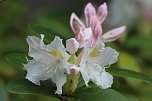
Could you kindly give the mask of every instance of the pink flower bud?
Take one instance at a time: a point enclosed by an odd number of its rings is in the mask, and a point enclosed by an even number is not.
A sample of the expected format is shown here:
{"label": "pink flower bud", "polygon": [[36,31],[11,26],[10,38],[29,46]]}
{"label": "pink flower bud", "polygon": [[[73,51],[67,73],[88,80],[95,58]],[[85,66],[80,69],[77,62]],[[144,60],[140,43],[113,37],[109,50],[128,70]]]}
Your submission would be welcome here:
{"label": "pink flower bud", "polygon": [[71,39],[66,40],[66,47],[67,51],[71,54],[73,54],[77,51],[79,47],[79,43],[77,42],[75,38],[71,38]]}
{"label": "pink flower bud", "polygon": [[93,16],[90,20],[90,25],[93,31],[94,36],[97,37],[102,34],[102,29],[101,25],[98,20],[96,16],[94,18]]}
{"label": "pink flower bud", "polygon": [[107,16],[108,11],[107,10],[107,6],[105,2],[104,4],[103,4],[98,8],[97,13],[97,17],[101,25],[102,22],[103,23]]}
{"label": "pink flower bud", "polygon": [[96,11],[92,4],[90,3],[88,3],[85,8],[84,11],[86,22],[87,26],[89,26],[91,17],[96,16]]}
{"label": "pink flower bud", "polygon": [[121,34],[126,28],[125,26],[121,26],[121,27],[116,28],[110,31],[109,31],[102,36],[103,37],[105,42],[109,42],[114,41],[118,38],[119,38],[119,37]]}
{"label": "pink flower bud", "polygon": [[79,72],[80,71],[78,67],[79,66],[73,65],[70,67],[70,75],[72,76],[76,76]]}
{"label": "pink flower bud", "polygon": [[79,28],[85,28],[85,26],[81,21],[76,15],[77,14],[73,13],[71,15],[70,21],[70,25],[72,29],[75,34],[81,29]]}

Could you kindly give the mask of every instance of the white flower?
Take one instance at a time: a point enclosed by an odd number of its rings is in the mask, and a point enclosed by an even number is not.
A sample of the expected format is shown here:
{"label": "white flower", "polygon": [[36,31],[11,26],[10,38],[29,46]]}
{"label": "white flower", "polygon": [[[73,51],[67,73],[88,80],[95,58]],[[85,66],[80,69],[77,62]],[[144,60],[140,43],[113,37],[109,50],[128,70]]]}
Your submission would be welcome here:
{"label": "white flower", "polygon": [[97,41],[96,45],[91,48],[87,47],[84,48],[84,52],[81,59],[80,66],[80,71],[84,80],[86,85],[88,86],[88,83],[90,80],[95,83],[100,87],[104,89],[108,88],[109,86],[110,88],[113,82],[113,78],[112,75],[105,71],[105,67],[110,65],[116,62],[117,61],[118,53],[119,52],[117,52],[113,49],[109,47],[105,47],[104,43],[103,43],[100,38],[100,40]]}
{"label": "white flower", "polygon": [[34,36],[29,36],[27,39],[27,40],[29,47],[29,56],[33,57],[33,60],[29,60],[27,64],[24,65],[24,69],[27,70],[27,74],[25,78],[34,83],[38,85],[40,85],[40,80],[46,80],[50,78],[51,78],[54,83],[56,84],[57,88],[57,89],[56,93],[61,94],[62,94],[62,86],[65,84],[66,80],[66,73],[69,74],[70,72],[70,66],[71,66],[67,61],[69,57],[69,55],[70,54],[66,53],[66,50],[62,43],[62,39],[58,38],[60,37],[55,37],[54,41],[50,44],[49,45],[45,45],[43,42],[44,35],[41,35],[41,39],[38,38]]}

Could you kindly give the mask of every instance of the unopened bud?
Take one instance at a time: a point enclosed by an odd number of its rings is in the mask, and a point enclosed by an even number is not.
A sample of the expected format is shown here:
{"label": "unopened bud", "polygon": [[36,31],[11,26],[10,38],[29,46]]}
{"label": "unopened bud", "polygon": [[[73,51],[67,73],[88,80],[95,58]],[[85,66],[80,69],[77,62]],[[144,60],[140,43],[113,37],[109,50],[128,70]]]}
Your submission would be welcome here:
{"label": "unopened bud", "polygon": [[73,54],[78,50],[79,46],[79,42],[77,42],[75,38],[71,38],[71,39],[66,40],[66,47],[67,51],[71,54]]}

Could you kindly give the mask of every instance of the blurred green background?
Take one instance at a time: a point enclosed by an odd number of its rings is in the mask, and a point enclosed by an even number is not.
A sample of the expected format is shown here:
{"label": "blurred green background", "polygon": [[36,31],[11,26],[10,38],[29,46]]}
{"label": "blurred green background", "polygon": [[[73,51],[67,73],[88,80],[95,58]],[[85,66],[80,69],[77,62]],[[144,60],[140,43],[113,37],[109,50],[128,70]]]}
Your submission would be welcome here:
{"label": "blurred green background", "polygon": [[[119,61],[113,66],[117,67],[131,70],[143,73],[151,77],[152,77],[152,0],[0,0],[0,101],[33,101],[31,100],[40,101],[51,101],[52,99],[48,97],[42,96],[21,95],[13,94],[7,92],[7,83],[13,80],[20,78],[24,78],[26,72],[23,69],[22,63],[24,63],[24,59],[17,54],[21,53],[27,54],[28,50],[28,46],[25,39],[29,35],[33,35],[44,34],[48,33],[53,34],[60,35],[64,39],[74,36],[70,28],[69,21],[71,13],[74,12],[83,19],[83,10],[85,6],[88,2],[91,2],[97,7],[104,2],[107,2],[108,8],[109,13],[106,21],[102,25],[105,32],[113,28],[123,25],[127,25],[127,29],[120,38],[116,41],[112,43],[108,43],[107,45],[112,47],[119,51]],[[135,79],[115,77],[114,80],[113,88],[117,90],[125,96],[127,97],[128,101],[152,101],[152,85],[136,80]],[[52,40],[52,37],[47,34],[46,38]],[[14,56],[17,61],[14,61]],[[11,60],[12,54],[14,55]],[[64,34],[58,34],[62,32]]]}

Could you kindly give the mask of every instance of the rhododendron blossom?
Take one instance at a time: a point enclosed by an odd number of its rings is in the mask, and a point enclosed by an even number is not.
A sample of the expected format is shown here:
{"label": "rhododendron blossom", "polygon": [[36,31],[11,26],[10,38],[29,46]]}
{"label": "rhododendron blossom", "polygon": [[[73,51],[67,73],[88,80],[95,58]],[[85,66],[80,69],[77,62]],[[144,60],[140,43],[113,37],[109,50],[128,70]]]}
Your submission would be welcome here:
{"label": "rhododendron blossom", "polygon": [[[116,40],[125,29],[125,26],[119,27],[112,30],[102,35],[102,28],[101,24],[103,23],[106,18],[107,14],[107,7],[106,3],[103,4],[96,10],[91,3],[88,3],[84,11],[85,19],[86,23],[84,23],[74,14],[76,13],[72,13],[70,21],[70,24],[71,28],[75,35],[75,38],[71,38],[66,40],[66,49],[62,42],[61,38],[56,36],[55,38],[50,44],[46,45],[43,41],[44,35],[41,35],[41,39],[37,37],[33,36],[29,36],[27,39],[27,42],[29,46],[29,51],[28,55],[33,58],[32,60],[28,60],[28,63],[24,65],[24,69],[27,70],[27,74],[25,78],[34,83],[37,85],[40,85],[40,81],[51,79],[55,83],[57,88],[56,93],[59,94],[68,93],[68,94],[73,92],[76,88],[78,83],[79,74],[81,74],[84,81],[87,86],[88,86],[89,80],[93,82],[98,86],[104,89],[111,87],[111,86],[113,82],[113,76],[107,72],[106,73],[106,68],[107,68],[112,64],[116,62],[117,62],[119,53],[115,50],[109,47],[105,47],[105,42],[110,42]],[[74,81],[74,83],[68,83],[72,81]],[[78,51],[79,48],[79,53]]]}
{"label": "rhododendron blossom", "polygon": [[[125,30],[125,26],[123,26],[119,27],[107,32],[104,35],[103,33],[101,24],[105,21],[106,18],[108,13],[107,8],[107,7],[106,3],[102,4],[97,10],[96,12],[96,10],[91,3],[88,3],[84,10],[85,19],[86,23],[84,23],[77,17],[75,13],[72,13],[70,23],[72,29],[76,36],[76,40],[78,35],[79,36],[81,32],[91,27],[91,29],[89,33],[87,32],[83,32],[83,35],[80,36],[84,36],[84,40],[86,36],[87,37],[91,37],[90,41],[85,41],[88,42],[90,42],[91,41],[92,42],[88,44],[91,46],[93,46],[96,42],[99,39],[97,38],[102,38],[106,41],[103,42],[109,42],[114,41],[119,38],[120,34]],[[92,33],[92,35],[89,34]],[[83,40],[82,38],[81,40]]]}

